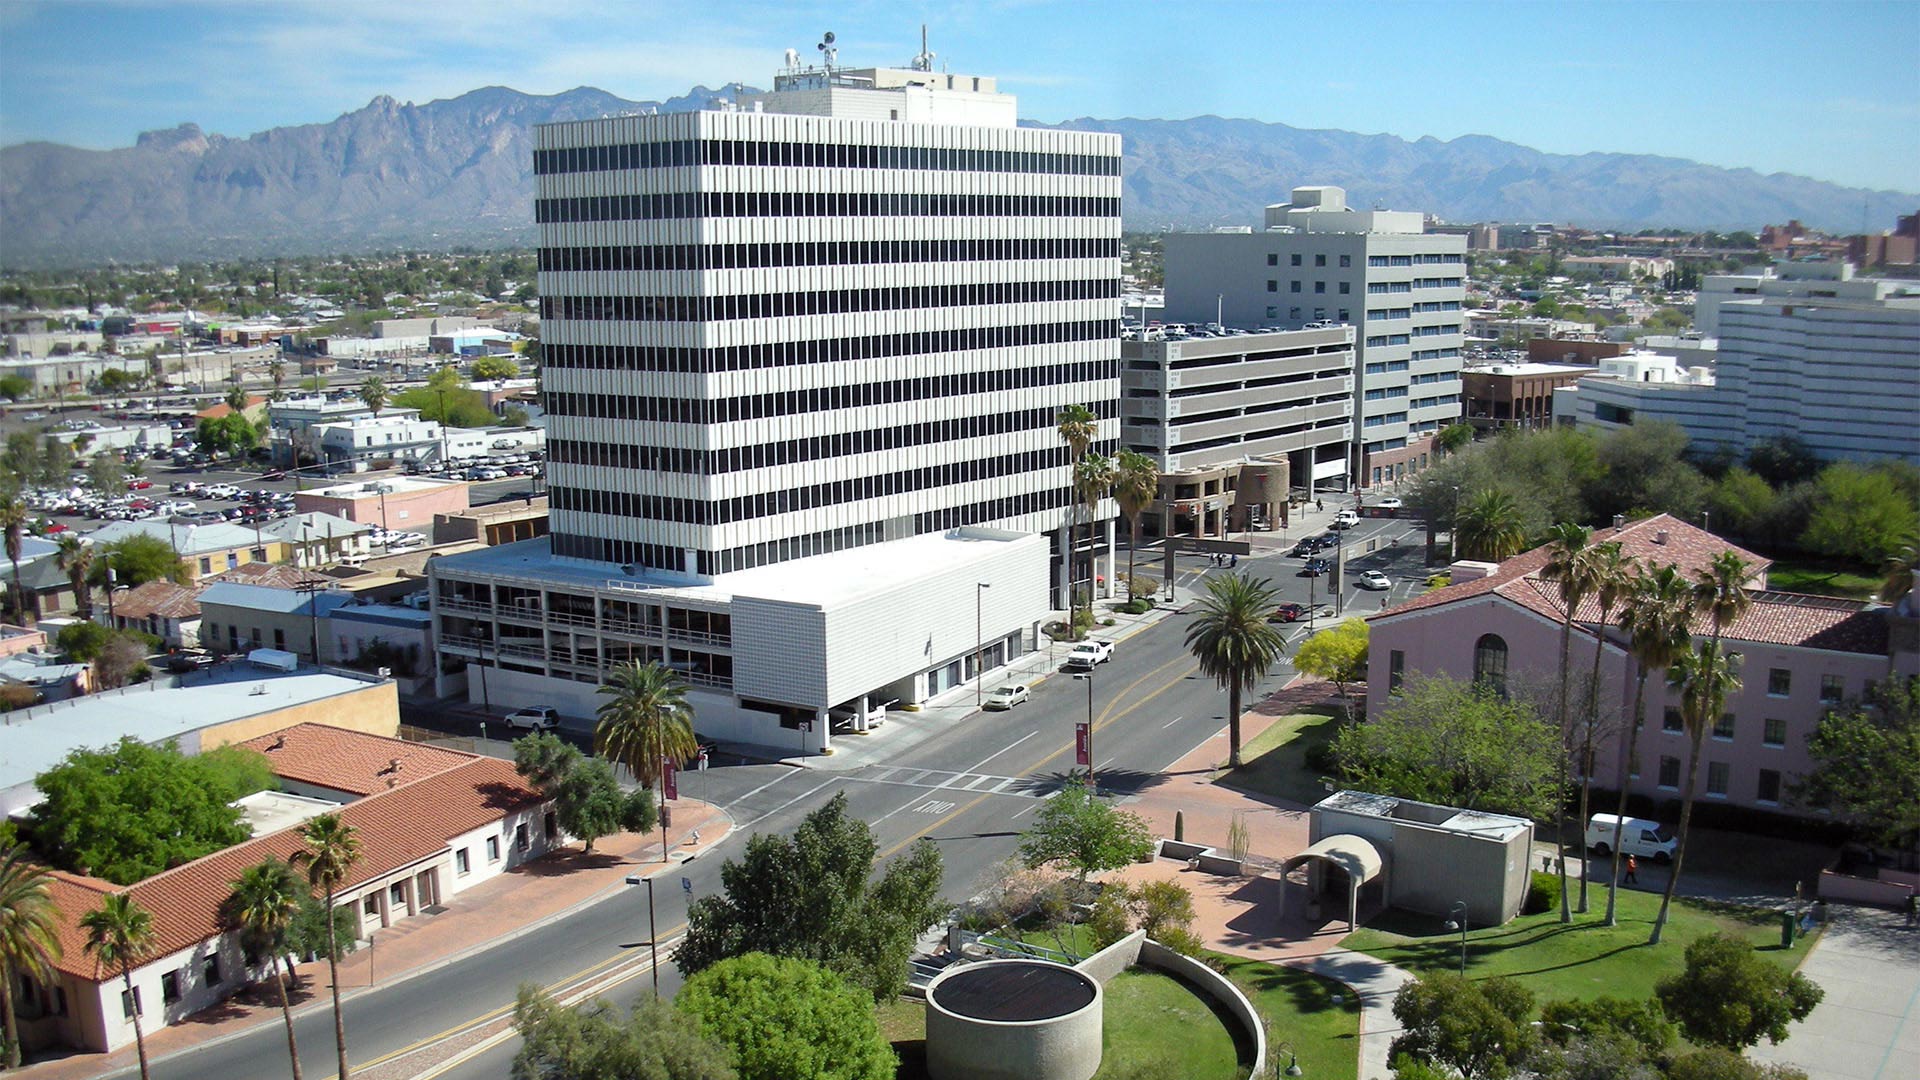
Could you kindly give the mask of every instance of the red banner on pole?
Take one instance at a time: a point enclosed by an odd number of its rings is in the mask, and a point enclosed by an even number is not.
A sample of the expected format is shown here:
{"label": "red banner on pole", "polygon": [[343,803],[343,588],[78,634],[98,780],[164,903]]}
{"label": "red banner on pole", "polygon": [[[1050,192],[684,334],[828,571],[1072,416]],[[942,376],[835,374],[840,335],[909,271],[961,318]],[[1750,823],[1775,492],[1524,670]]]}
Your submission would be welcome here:
{"label": "red banner on pole", "polygon": [[1083,766],[1091,766],[1091,735],[1089,723],[1084,722],[1077,722],[1076,729],[1075,764]]}
{"label": "red banner on pole", "polygon": [[662,763],[663,777],[663,786],[665,798],[670,800],[677,799],[677,769],[675,763],[670,759],[663,759]]}

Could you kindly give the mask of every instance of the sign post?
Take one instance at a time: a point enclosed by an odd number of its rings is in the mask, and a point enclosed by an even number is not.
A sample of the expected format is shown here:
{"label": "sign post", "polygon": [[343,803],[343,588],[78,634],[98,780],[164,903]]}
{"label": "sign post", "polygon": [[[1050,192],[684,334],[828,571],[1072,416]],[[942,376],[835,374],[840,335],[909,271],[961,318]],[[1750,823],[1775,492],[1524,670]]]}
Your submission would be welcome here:
{"label": "sign post", "polygon": [[1090,788],[1094,782],[1093,771],[1092,727],[1089,722],[1076,722],[1075,764],[1087,767]]}

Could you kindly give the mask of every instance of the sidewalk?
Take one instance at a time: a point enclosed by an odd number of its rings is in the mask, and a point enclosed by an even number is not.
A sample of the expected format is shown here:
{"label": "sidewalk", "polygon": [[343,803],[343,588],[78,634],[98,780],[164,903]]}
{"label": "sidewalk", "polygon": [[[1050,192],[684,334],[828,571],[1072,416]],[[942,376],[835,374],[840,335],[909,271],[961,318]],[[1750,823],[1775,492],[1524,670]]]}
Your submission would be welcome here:
{"label": "sidewalk", "polygon": [[[1136,883],[1153,880],[1176,880],[1191,892],[1196,917],[1193,928],[1208,948],[1228,954],[1300,968],[1339,981],[1358,995],[1362,1006],[1359,1047],[1361,1080],[1389,1077],[1388,1050],[1399,1029],[1391,1013],[1393,997],[1412,974],[1338,945],[1347,933],[1344,916],[1310,920],[1299,911],[1280,918],[1280,862],[1309,846],[1308,807],[1215,785],[1213,777],[1229,755],[1225,728],[1165,770],[1164,779],[1125,801],[1128,809],[1143,816],[1155,836],[1172,837],[1176,813],[1182,818],[1187,842],[1225,848],[1228,828],[1237,814],[1249,830],[1249,862],[1272,869],[1238,877],[1188,870],[1184,862],[1166,858],[1132,866],[1106,877]],[[1300,679],[1258,702],[1242,718],[1242,742],[1249,742],[1281,717],[1330,701],[1338,693],[1330,683]]]}
{"label": "sidewalk", "polygon": [[1779,1045],[1763,1043],[1748,1052],[1756,1061],[1788,1063],[1805,1070],[1812,1080],[1894,1080],[1915,1075],[1915,1063],[1920,1061],[1920,928],[1907,927],[1900,913],[1865,907],[1832,905],[1827,929],[1798,969],[1823,988],[1826,997],[1805,1020],[1792,1025],[1788,1039]]}
{"label": "sidewalk", "polygon": [[[626,890],[625,876],[636,873],[647,876],[676,871],[686,856],[710,849],[728,835],[734,823],[721,808],[684,798],[675,803],[669,839],[672,859],[660,861],[661,834],[622,834],[601,839],[590,857],[574,846],[519,867],[447,899],[441,912],[408,918],[376,933],[371,947],[364,945],[338,963],[343,1000],[443,967],[558,919],[613,892]],[[157,1061],[241,1035],[262,1024],[281,1024],[278,999],[269,982],[252,986],[222,1003],[178,1023],[147,1034],[149,1059]],[[129,1046],[112,1054],[77,1054],[28,1066],[19,1074],[39,1080],[79,1080],[137,1064],[136,1048]],[[290,996],[296,1013],[331,1009],[331,987],[327,963],[298,964],[296,988]],[[331,1039],[323,1047],[302,1049],[303,1060],[316,1053],[312,1063],[333,1062]],[[696,830],[700,834],[697,848],[687,842]]]}

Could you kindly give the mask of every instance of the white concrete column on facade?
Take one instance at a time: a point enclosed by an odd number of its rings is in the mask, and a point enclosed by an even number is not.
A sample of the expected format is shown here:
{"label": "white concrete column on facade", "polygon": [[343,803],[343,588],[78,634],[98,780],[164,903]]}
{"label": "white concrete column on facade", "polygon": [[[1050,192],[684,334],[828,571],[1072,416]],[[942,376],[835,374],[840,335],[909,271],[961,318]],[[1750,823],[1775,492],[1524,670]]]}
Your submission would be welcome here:
{"label": "white concrete column on facade", "polygon": [[806,740],[806,747],[809,752],[823,753],[831,748],[831,722],[828,709],[822,708],[816,711],[812,726],[813,730]]}
{"label": "white concrete column on facade", "polygon": [[870,729],[869,725],[870,703],[870,695],[862,694],[859,699],[858,710],[854,725],[854,731],[861,733],[867,733]]}
{"label": "white concrete column on facade", "polygon": [[1115,594],[1115,576],[1117,537],[1117,518],[1106,519],[1104,545],[1106,569],[1104,575],[1105,581],[1104,598],[1112,598]]}
{"label": "white concrete column on facade", "polygon": [[1066,603],[1053,606],[1064,608],[1071,605],[1071,579],[1074,554],[1073,547],[1073,514],[1069,513],[1066,518],[1056,531],[1055,551],[1061,554],[1056,577],[1055,598],[1065,598]]}

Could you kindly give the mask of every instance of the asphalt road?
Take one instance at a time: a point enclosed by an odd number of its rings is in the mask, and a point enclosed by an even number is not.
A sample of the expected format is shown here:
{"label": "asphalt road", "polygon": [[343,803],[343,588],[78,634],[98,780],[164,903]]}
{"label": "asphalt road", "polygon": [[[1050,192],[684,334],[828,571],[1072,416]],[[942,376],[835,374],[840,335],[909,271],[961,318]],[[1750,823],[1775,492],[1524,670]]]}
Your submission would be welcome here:
{"label": "asphalt road", "polygon": [[[924,836],[936,843],[946,864],[946,896],[955,902],[985,889],[1044,799],[1072,771],[1074,724],[1088,716],[1087,684],[1061,674],[1039,682],[1029,703],[1003,713],[974,713],[943,734],[881,763],[842,773],[767,764],[737,765],[681,774],[682,793],[724,806],[740,826],[719,848],[658,881],[656,900],[661,940],[672,940],[684,923],[687,896],[676,884],[684,875],[696,897],[718,889],[720,864],[755,832],[790,833],[804,815],[843,792],[853,814],[870,823],[884,859]],[[362,1063],[382,1061],[510,1007],[518,983],[552,986],[646,948],[645,903],[638,888],[455,964],[349,1000],[346,1018],[354,1059]],[[1166,767],[1225,725],[1225,693],[1197,671],[1182,642],[1192,615],[1175,615],[1120,643],[1114,661],[1097,669],[1093,683],[1095,769],[1101,793],[1122,798],[1160,782]],[[279,1024],[262,1024],[242,1037],[155,1065],[157,1078],[276,1077],[286,1074],[285,1043]],[[296,1021],[304,1062],[314,1076],[326,1076],[332,1057],[331,1013],[318,1008]],[[1272,554],[1243,558],[1239,569],[1270,578],[1288,600],[1306,601],[1309,580],[1294,575],[1300,561]],[[439,1075],[460,1080],[505,1078],[518,1042],[511,1041]],[[1420,588],[1419,546],[1404,542],[1356,568],[1407,569],[1391,596]],[[1180,597],[1184,602],[1208,575],[1231,571],[1211,568],[1204,557],[1181,557]],[[651,989],[643,967],[603,996],[623,1005]],[[1369,521],[1349,534],[1355,538],[1410,529],[1407,523]],[[1381,593],[1348,593],[1348,613],[1375,610]],[[1248,701],[1283,684],[1293,671],[1283,661]],[[663,952],[662,991],[678,989],[679,975]],[[1295,641],[1307,631],[1303,625],[1286,628]]]}

